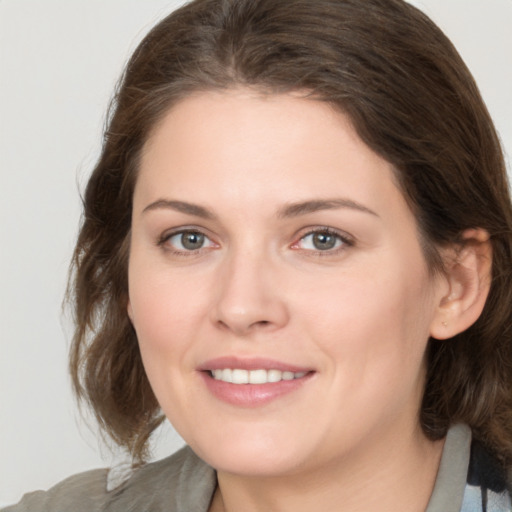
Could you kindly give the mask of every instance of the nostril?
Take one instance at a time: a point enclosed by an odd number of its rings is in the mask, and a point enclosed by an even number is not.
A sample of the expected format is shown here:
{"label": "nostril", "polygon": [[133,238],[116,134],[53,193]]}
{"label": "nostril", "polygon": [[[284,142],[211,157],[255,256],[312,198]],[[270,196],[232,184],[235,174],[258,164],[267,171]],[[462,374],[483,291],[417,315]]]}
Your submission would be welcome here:
{"label": "nostril", "polygon": [[219,322],[217,322],[220,327],[224,329],[229,329],[229,327],[224,321],[220,320],[217,321]]}
{"label": "nostril", "polygon": [[266,327],[267,325],[271,325],[271,322],[266,320],[260,320],[262,321],[257,321],[250,325],[250,327]]}

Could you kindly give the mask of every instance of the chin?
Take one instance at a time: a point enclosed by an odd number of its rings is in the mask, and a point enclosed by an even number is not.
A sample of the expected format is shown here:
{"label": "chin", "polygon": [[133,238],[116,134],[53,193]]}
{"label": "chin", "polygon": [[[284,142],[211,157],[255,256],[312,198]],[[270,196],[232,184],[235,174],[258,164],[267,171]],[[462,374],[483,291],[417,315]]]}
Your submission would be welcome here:
{"label": "chin", "polygon": [[248,436],[228,436],[223,439],[208,439],[203,443],[189,443],[197,455],[218,471],[245,476],[277,476],[294,472],[301,464],[301,460],[306,460],[308,457],[304,446],[299,446],[295,443],[290,443],[290,439],[285,440],[281,435],[278,439],[267,436],[257,435]]}

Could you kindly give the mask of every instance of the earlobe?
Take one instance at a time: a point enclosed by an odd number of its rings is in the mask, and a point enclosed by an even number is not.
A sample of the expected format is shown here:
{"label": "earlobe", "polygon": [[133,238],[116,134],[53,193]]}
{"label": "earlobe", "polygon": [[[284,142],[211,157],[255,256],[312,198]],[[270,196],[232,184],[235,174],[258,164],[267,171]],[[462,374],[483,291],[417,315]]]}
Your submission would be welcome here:
{"label": "earlobe", "polygon": [[490,290],[492,263],[492,247],[489,235],[485,229],[468,229],[462,233],[462,242],[445,251],[444,259],[445,265],[445,277],[448,284],[448,292],[442,296],[432,322],[430,332],[431,337],[442,340],[453,337],[470,327],[478,319],[482,312]]}

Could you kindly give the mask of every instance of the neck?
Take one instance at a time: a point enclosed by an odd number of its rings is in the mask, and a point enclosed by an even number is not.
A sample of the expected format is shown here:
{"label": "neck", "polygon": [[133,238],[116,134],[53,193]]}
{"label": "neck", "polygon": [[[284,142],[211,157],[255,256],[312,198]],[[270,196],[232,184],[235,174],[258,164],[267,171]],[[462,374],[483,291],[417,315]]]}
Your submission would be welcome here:
{"label": "neck", "polygon": [[360,512],[374,510],[381,512],[421,512],[425,510],[434,486],[444,441],[433,442],[425,438],[420,428],[416,427],[407,432],[402,431],[397,434],[391,431],[390,436],[381,436],[372,443],[368,443],[359,450],[327,465],[277,477],[249,476],[218,472],[218,486],[209,512],[232,512],[242,510],[246,512],[259,512],[271,510],[275,512],[291,511],[298,512],[316,510],[329,511]]}

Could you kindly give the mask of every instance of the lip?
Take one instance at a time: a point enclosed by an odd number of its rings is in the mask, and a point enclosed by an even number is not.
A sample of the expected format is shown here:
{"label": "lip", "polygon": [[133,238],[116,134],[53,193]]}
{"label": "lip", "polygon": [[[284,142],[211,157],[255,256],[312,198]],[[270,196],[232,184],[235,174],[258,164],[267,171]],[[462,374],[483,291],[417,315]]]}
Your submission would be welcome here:
{"label": "lip", "polygon": [[[251,408],[260,407],[291,393],[298,391],[308,382],[315,373],[313,369],[294,365],[266,358],[253,358],[247,359],[228,356],[210,360],[200,365],[198,369],[200,376],[209,392],[216,398],[231,405],[244,408]],[[252,370],[261,369],[274,369],[282,371],[289,371],[294,373],[305,372],[304,376],[300,378],[291,380],[283,380],[274,383],[256,384],[234,384],[214,379],[209,371],[224,368]]]}
{"label": "lip", "polygon": [[294,373],[305,372],[310,372],[314,370],[309,367],[302,367],[267,358],[243,358],[232,356],[226,356],[209,360],[201,364],[198,368],[199,371],[207,371],[226,368],[251,370],[264,369],[273,369],[283,371],[290,371]]}

